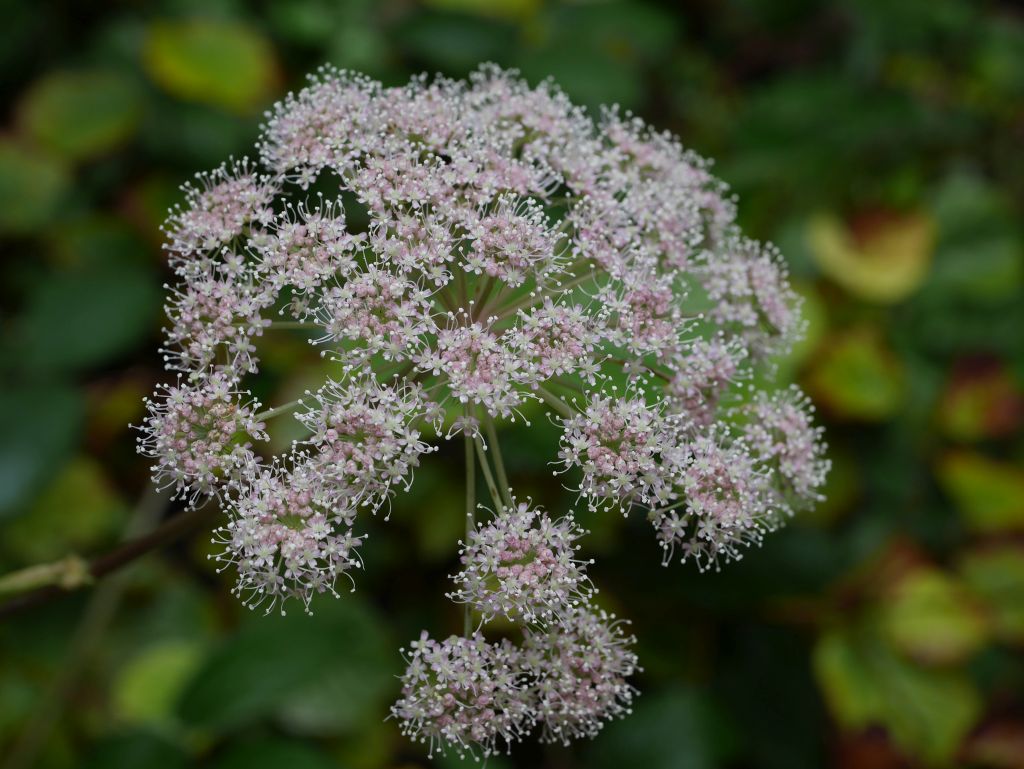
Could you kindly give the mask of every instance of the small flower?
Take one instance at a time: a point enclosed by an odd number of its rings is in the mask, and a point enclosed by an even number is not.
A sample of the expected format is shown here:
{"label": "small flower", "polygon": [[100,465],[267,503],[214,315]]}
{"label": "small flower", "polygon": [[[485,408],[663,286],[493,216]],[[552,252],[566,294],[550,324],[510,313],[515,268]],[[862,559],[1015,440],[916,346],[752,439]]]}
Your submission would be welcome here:
{"label": "small flower", "polygon": [[647,404],[642,393],[622,397],[595,396],[581,413],[563,420],[564,431],[559,458],[568,467],[582,468],[583,478],[580,492],[593,510],[600,506],[617,507],[625,514],[633,504],[656,506],[670,499],[672,481],[669,471],[661,460],[661,455],[679,444],[679,419]]}
{"label": "small flower", "polygon": [[740,441],[731,441],[722,433],[714,432],[709,435],[698,435],[667,458],[677,479],[679,501],[649,513],[664,551],[663,563],[668,564],[679,547],[682,562],[693,558],[701,572],[711,567],[720,568],[720,562],[741,558],[740,548],[760,543],[765,532],[773,530],[782,523],[782,512],[769,495],[766,475],[756,464],[747,447]]}
{"label": "small flower", "polygon": [[371,265],[365,271],[354,273],[343,284],[333,286],[323,291],[314,311],[317,321],[327,333],[321,342],[356,341],[365,347],[367,357],[381,353],[386,360],[406,360],[423,346],[425,335],[436,330],[431,315],[430,294],[411,281]]}
{"label": "small flower", "polygon": [[571,607],[589,598],[593,591],[585,572],[586,562],[576,558],[577,542],[585,533],[569,515],[553,522],[546,513],[525,503],[501,509],[490,522],[471,532],[461,551],[462,570],[455,578],[459,588],[449,596],[457,602],[467,603],[487,619],[499,615],[517,623],[549,624],[571,615]]}
{"label": "small flower", "polygon": [[796,508],[807,508],[822,499],[821,491],[831,465],[824,456],[823,429],[812,424],[813,405],[797,387],[793,386],[784,391],[770,395],[761,391],[746,409],[749,420],[743,427],[743,434],[755,457],[768,469],[784,503]]}
{"label": "small flower", "polygon": [[267,613],[280,603],[282,615],[287,598],[296,598],[309,614],[313,595],[328,592],[337,597],[335,582],[339,576],[361,566],[356,550],[364,540],[352,532],[356,512],[350,501],[339,497],[334,486],[315,465],[302,456],[290,470],[277,465],[267,469],[255,467],[249,479],[240,485],[240,492],[226,505],[230,522],[215,531],[214,541],[226,549],[215,557],[218,562],[235,566],[239,576],[233,590],[250,609],[264,606]]}
{"label": "small flower", "polygon": [[698,273],[714,306],[710,313],[711,318],[746,342],[753,353],[764,356],[783,352],[803,331],[798,298],[788,284],[786,270],[778,251],[774,248],[748,239],[736,238],[727,243],[723,254],[707,254],[703,267]]}
{"label": "small flower", "polygon": [[335,485],[337,496],[347,502],[376,508],[386,500],[395,486],[409,487],[421,455],[437,450],[422,440],[417,423],[426,411],[422,390],[416,386],[392,386],[379,383],[371,377],[356,375],[341,381],[330,381],[319,390],[311,407],[295,416],[314,434],[305,442],[312,450],[310,461],[326,481]]}
{"label": "small flower", "polygon": [[192,505],[200,498],[215,495],[220,487],[237,478],[255,462],[251,440],[267,440],[263,424],[254,417],[259,403],[242,403],[241,398],[249,394],[233,390],[229,378],[217,373],[198,385],[181,384],[161,386],[162,396],[158,400],[146,399],[148,414],[140,429],[139,452],[155,460],[153,475],[154,482],[171,486]]}
{"label": "small flower", "polygon": [[169,238],[168,249],[175,257],[175,265],[187,275],[192,257],[204,252],[211,252],[227,244],[242,234],[251,222],[263,222],[272,219],[271,202],[279,190],[269,174],[259,174],[248,158],[220,167],[208,174],[198,174],[199,187],[187,185],[183,188],[186,195],[187,208],[176,210],[168,219],[165,229]]}
{"label": "small flower", "polygon": [[714,421],[720,400],[725,391],[741,374],[740,367],[746,356],[745,348],[734,340],[730,342],[718,338],[711,340],[698,339],[691,344],[685,354],[678,357],[674,363],[675,372],[666,386],[666,396],[669,410],[684,414],[687,419],[699,427],[709,427]]}
{"label": "small flower", "polygon": [[543,726],[542,741],[568,745],[572,740],[596,736],[608,721],[629,715],[636,690],[627,680],[639,669],[632,648],[636,638],[625,633],[623,622],[604,612],[584,604],[573,608],[566,620],[543,631],[530,629],[526,630],[522,653],[524,669],[528,672],[537,718]]}
{"label": "small flower", "polygon": [[479,752],[485,757],[492,755],[502,743],[506,746],[521,739],[533,724],[529,693],[524,687],[517,651],[509,642],[489,643],[478,632],[467,638],[452,636],[438,643],[425,633],[406,650],[408,666],[402,678],[402,695],[391,709],[392,715],[399,720],[402,733],[414,740],[428,745],[430,756],[453,748],[460,757]]}

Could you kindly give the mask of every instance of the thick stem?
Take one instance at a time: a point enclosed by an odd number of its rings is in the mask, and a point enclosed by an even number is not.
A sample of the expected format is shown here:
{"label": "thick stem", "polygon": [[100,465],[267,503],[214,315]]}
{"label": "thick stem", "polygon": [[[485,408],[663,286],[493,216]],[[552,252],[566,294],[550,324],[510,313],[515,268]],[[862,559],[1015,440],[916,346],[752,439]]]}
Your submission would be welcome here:
{"label": "thick stem", "polygon": [[[177,539],[192,530],[199,523],[212,514],[217,506],[207,505],[201,508],[184,511],[168,519],[152,531],[129,541],[106,554],[98,557],[86,565],[80,578],[69,582],[64,579],[67,574],[59,569],[52,570],[50,580],[47,584],[35,583],[35,588],[0,605],[0,618],[90,584],[101,578],[118,570],[150,552]],[[4,577],[3,582],[7,585],[17,585],[22,578],[15,572]],[[30,567],[27,572],[39,567]]]}
{"label": "thick stem", "polygon": [[[21,734],[11,745],[6,757],[0,764],[5,769],[27,769],[34,766],[62,712],[74,695],[82,673],[96,649],[102,642],[105,631],[115,616],[127,584],[126,573],[117,575],[101,584],[90,597],[69,641],[63,664],[51,686],[43,695]],[[140,500],[129,523],[129,534],[136,534],[150,530],[167,503],[152,486]]]}

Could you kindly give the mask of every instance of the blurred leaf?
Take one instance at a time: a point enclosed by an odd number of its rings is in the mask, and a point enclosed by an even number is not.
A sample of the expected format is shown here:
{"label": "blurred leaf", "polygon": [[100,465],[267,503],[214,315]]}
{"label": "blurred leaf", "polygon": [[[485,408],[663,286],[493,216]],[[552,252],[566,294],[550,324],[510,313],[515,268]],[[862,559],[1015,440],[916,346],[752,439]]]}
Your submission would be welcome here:
{"label": "blurred leaf", "polygon": [[884,344],[877,329],[866,327],[836,333],[823,340],[818,357],[812,362],[808,377],[807,386],[817,402],[839,417],[877,421],[889,418],[900,408],[904,398],[904,372],[899,362]]}
{"label": "blurred leaf", "polygon": [[532,16],[542,4],[543,0],[424,0],[424,4],[437,9],[449,11],[459,11],[475,15],[514,19],[520,19]]}
{"label": "blurred leaf", "polygon": [[276,737],[242,741],[232,744],[210,764],[213,769],[339,769],[338,764],[321,751],[304,742]]}
{"label": "blurred leaf", "polygon": [[943,431],[952,438],[965,441],[975,441],[1014,435],[1024,419],[1024,393],[1017,379],[1009,369],[998,360],[978,359],[955,365],[951,379],[940,404],[938,418]]}
{"label": "blurred leaf", "polygon": [[881,303],[899,302],[915,291],[925,278],[934,248],[935,225],[927,215],[919,213],[909,214],[887,213],[861,217],[847,225],[831,215],[820,215],[809,222],[807,235],[810,247],[821,270],[851,293],[860,298]]}
{"label": "blurred leaf", "polygon": [[106,477],[100,464],[89,456],[78,456],[56,473],[26,515],[20,517],[5,526],[3,549],[14,554],[25,563],[51,560],[75,551],[89,550],[114,534],[124,519],[126,508],[122,499]]}
{"label": "blurred leaf", "polygon": [[983,602],[991,617],[995,634],[1002,640],[1015,643],[1024,642],[1024,547],[1006,544],[967,552],[961,559],[960,570],[967,585]]}
{"label": "blurred leaf", "polygon": [[988,628],[983,615],[966,590],[956,580],[936,569],[922,568],[911,571],[890,588],[879,607],[883,632],[888,640],[899,650],[916,661],[929,664],[947,664],[962,661],[979,649],[987,640]]}
{"label": "blurred leaf", "polygon": [[957,671],[919,668],[896,655],[868,629],[829,630],[818,641],[813,652],[814,669],[831,710],[837,719],[845,728],[859,731],[874,725],[883,726],[903,750],[931,765],[949,765],[962,741],[973,726],[981,710],[981,703],[977,692],[966,677]]}
{"label": "blurred leaf", "polygon": [[1021,769],[1021,758],[1024,754],[1024,723],[1011,717],[985,724],[973,735],[965,749],[963,760],[971,766],[985,767],[987,769]]}
{"label": "blurred leaf", "polygon": [[118,258],[117,253],[107,253],[100,259],[88,259],[53,274],[36,286],[20,319],[21,341],[24,346],[22,365],[34,371],[75,370],[102,364],[126,352],[152,333],[161,307],[160,285],[155,270],[137,258]]}
{"label": "blurred leaf", "polygon": [[13,512],[53,474],[53,468],[61,465],[77,439],[83,413],[83,405],[80,395],[69,387],[54,385],[36,385],[16,388],[0,389],[0,518]]}
{"label": "blurred leaf", "polygon": [[794,342],[790,350],[776,361],[776,367],[766,375],[773,381],[791,381],[795,378],[796,372],[808,359],[820,345],[828,330],[828,317],[822,296],[812,285],[793,282],[793,287],[801,301],[801,314],[806,325],[806,332],[802,338]]}
{"label": "blurred leaf", "polygon": [[939,462],[937,468],[938,480],[962,513],[969,527],[984,532],[990,532],[1024,528],[1024,471],[1018,466],[965,451],[954,451],[946,454]]}
{"label": "blurred leaf", "polygon": [[1017,294],[1024,282],[1024,251],[1017,217],[1003,196],[987,182],[974,176],[954,175],[940,188],[932,206],[934,217],[940,228],[934,267],[927,283],[928,291],[946,296],[964,297],[989,302],[1009,299]]}
{"label": "blurred leaf", "polygon": [[184,691],[178,710],[185,722],[217,731],[230,729],[279,712],[292,728],[313,732],[345,728],[357,717],[376,717],[372,707],[395,681],[399,659],[389,644],[382,641],[382,631],[376,619],[356,596],[346,595],[335,601],[320,601],[314,616],[305,616],[297,606],[290,616],[258,616],[206,659]]}
{"label": "blurred leaf", "polygon": [[248,112],[266,103],[276,91],[279,78],[276,56],[270,42],[255,30],[242,23],[195,19],[187,21],[158,21],[153,23],[148,32],[143,53],[143,63],[151,78],[170,93],[182,99],[210,104],[241,112]]}
{"label": "blurred leaf", "polygon": [[554,43],[556,47],[568,41],[591,47],[612,59],[620,61],[657,61],[669,52],[675,42],[679,23],[678,18],[656,5],[643,2],[614,1],[608,2],[572,5],[566,4],[554,9],[552,14]]}
{"label": "blurred leaf", "polygon": [[59,204],[69,184],[67,169],[57,159],[30,149],[6,138],[0,138],[0,233],[24,234],[33,232],[51,220],[57,213]]}
{"label": "blurred leaf", "polygon": [[279,719],[296,733],[319,735],[362,732],[361,725],[376,723],[382,716],[385,704],[396,692],[396,677],[400,660],[379,621],[362,603],[349,602],[350,595],[340,599],[346,611],[337,613],[329,631],[336,645],[334,655],[314,679],[283,694],[277,711]]}
{"label": "blurred leaf", "polygon": [[516,63],[526,77],[534,83],[550,77],[575,102],[588,108],[594,115],[602,105],[618,104],[627,109],[636,107],[642,99],[644,92],[644,82],[639,71],[628,63],[612,61],[605,53],[588,48],[576,40],[524,54]]}
{"label": "blurred leaf", "polygon": [[[640,698],[628,720],[613,722],[598,736],[588,750],[587,768],[598,769],[641,766],[647,769],[710,769],[717,766],[728,751],[730,733],[721,715],[703,693],[695,689],[685,689],[676,687],[658,695]],[[664,748],[667,739],[676,747],[672,749]]]}
{"label": "blurred leaf", "polygon": [[432,12],[415,14],[394,29],[394,38],[402,48],[429,65],[458,73],[470,71],[483,61],[507,61],[510,57],[514,40],[515,30],[507,24],[499,21],[463,15]]}
{"label": "blurred leaf", "polygon": [[80,765],[81,769],[138,769],[142,767],[149,769],[182,769],[193,764],[180,749],[164,739],[143,731],[131,732],[101,740],[87,755],[85,759]]}
{"label": "blurred leaf", "polygon": [[150,646],[120,667],[112,692],[112,707],[118,719],[131,724],[142,724],[158,727],[166,726],[173,721],[175,705],[185,685],[201,661],[201,646],[193,640],[171,640]]}
{"label": "blurred leaf", "polygon": [[57,154],[75,160],[90,158],[107,152],[129,137],[137,125],[142,110],[141,93],[134,80],[117,72],[80,70],[51,72],[32,85],[20,105],[19,121],[24,132],[38,143]]}

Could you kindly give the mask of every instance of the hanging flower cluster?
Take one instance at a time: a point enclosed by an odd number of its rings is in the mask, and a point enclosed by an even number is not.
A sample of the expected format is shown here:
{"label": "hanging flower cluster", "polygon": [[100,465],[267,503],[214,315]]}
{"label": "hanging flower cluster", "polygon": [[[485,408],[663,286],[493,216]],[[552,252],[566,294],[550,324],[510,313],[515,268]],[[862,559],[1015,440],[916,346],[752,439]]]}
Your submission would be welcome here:
{"label": "hanging flower cluster", "polygon": [[[753,384],[803,331],[797,303],[778,252],[743,236],[735,224],[734,201],[704,160],[632,116],[607,109],[595,121],[548,82],[533,89],[514,74],[485,65],[465,82],[420,78],[390,89],[358,75],[325,69],[271,111],[253,160],[233,161],[185,186],[186,201],[166,221],[167,247],[177,280],[168,297],[165,360],[176,379],[148,401],[139,450],[153,460],[154,480],[194,504],[217,496],[227,518],[215,533],[220,567],[237,572],[236,591],[248,605],[270,611],[329,592],[361,566],[362,521],[412,485],[416,468],[444,440],[461,437],[467,453],[467,532],[450,598],[466,607],[465,633],[438,642],[425,635],[409,647],[401,697],[392,710],[406,734],[437,749],[488,755],[538,728],[541,739],[563,743],[595,734],[608,720],[629,713],[637,662],[624,623],[598,608],[579,543],[584,532],[570,512],[554,518],[532,503],[516,502],[502,465],[497,422],[524,421],[530,410],[544,409],[562,430],[549,458],[588,514],[641,512],[650,522],[666,563],[675,558],[716,569],[818,498],[829,467],[807,398],[793,388],[772,394]],[[328,380],[298,400],[263,410],[247,389],[260,369],[261,340],[272,334],[301,334],[322,356]],[[275,458],[268,449],[268,424],[275,419],[294,419],[292,448]],[[474,494],[478,478],[486,480],[489,514]],[[497,640],[490,629],[498,619],[507,637]]]}

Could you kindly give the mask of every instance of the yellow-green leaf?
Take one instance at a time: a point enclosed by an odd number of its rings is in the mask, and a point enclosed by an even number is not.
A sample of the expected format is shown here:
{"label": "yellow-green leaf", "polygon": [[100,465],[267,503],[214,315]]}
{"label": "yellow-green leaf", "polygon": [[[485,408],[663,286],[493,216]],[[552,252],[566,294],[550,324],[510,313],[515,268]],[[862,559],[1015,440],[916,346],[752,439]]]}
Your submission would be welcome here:
{"label": "yellow-green leaf", "polygon": [[911,572],[898,582],[880,606],[882,629],[888,641],[910,658],[926,664],[949,664],[964,660],[975,652],[986,642],[989,630],[984,616],[967,591],[954,579],[936,569],[922,568]]}
{"label": "yellow-green leaf", "polygon": [[174,640],[159,643],[147,649],[129,661],[120,669],[118,678],[114,685],[112,700],[115,714],[122,721],[133,724],[146,724],[159,727],[167,726],[175,721],[174,708],[184,687],[202,660],[202,647],[194,641]]}
{"label": "yellow-green leaf", "polygon": [[809,221],[807,235],[809,247],[822,272],[855,296],[878,303],[897,303],[913,293],[923,282],[927,274],[935,244],[935,226],[931,218],[922,213],[877,215],[863,218],[850,226],[832,215],[822,214]]}
{"label": "yellow-green leaf", "polygon": [[279,79],[276,55],[269,40],[253,29],[240,23],[197,19],[183,22],[162,21],[154,23],[148,31],[143,53],[144,66],[152,79],[167,91],[182,99],[214,105],[241,112],[250,111],[263,105],[274,95]]}
{"label": "yellow-green leaf", "polygon": [[136,127],[142,112],[141,92],[133,79],[117,72],[91,71],[62,71],[48,74],[33,84],[25,95],[20,107],[19,120],[21,129],[36,142],[59,155],[74,160],[94,157],[115,147],[130,136]]}
{"label": "yellow-green leaf", "polygon": [[947,453],[940,461],[937,470],[939,482],[953,499],[969,526],[979,531],[990,532],[1012,529],[1024,529],[1024,469],[1012,463],[992,459],[980,454],[961,451]]}
{"label": "yellow-green leaf", "polygon": [[107,479],[100,464],[90,457],[82,455],[76,458],[59,470],[28,512],[5,526],[3,547],[19,560],[28,563],[53,560],[74,551],[87,551],[114,535],[125,516],[126,508],[120,496]]}
{"label": "yellow-green leaf", "polygon": [[532,17],[542,4],[542,0],[426,0],[426,5],[445,11],[455,11],[480,16],[513,19],[520,19]]}
{"label": "yellow-green leaf", "polygon": [[808,376],[807,387],[818,402],[840,417],[868,420],[884,420],[893,415],[901,406],[904,396],[904,376],[901,364],[885,345],[879,333],[871,328],[860,328],[827,337],[822,343],[819,355],[812,364]]}
{"label": "yellow-green leaf", "polygon": [[1017,643],[1024,642],[1024,546],[1008,544],[992,548],[980,549],[966,554],[961,561],[960,570],[967,585],[982,601],[990,616],[995,634],[1001,640]]}
{"label": "yellow-green leaf", "polygon": [[0,138],[0,233],[24,234],[37,230],[55,217],[60,201],[68,186],[69,178],[67,169],[58,159],[23,146],[11,140]]}
{"label": "yellow-green leaf", "polygon": [[968,677],[958,670],[922,668],[899,656],[868,627],[859,627],[830,630],[820,638],[813,651],[813,667],[829,708],[840,725],[851,730],[860,731],[872,726],[884,726],[894,742],[908,754],[931,766],[950,766],[962,742],[977,721],[981,711],[980,696]]}

